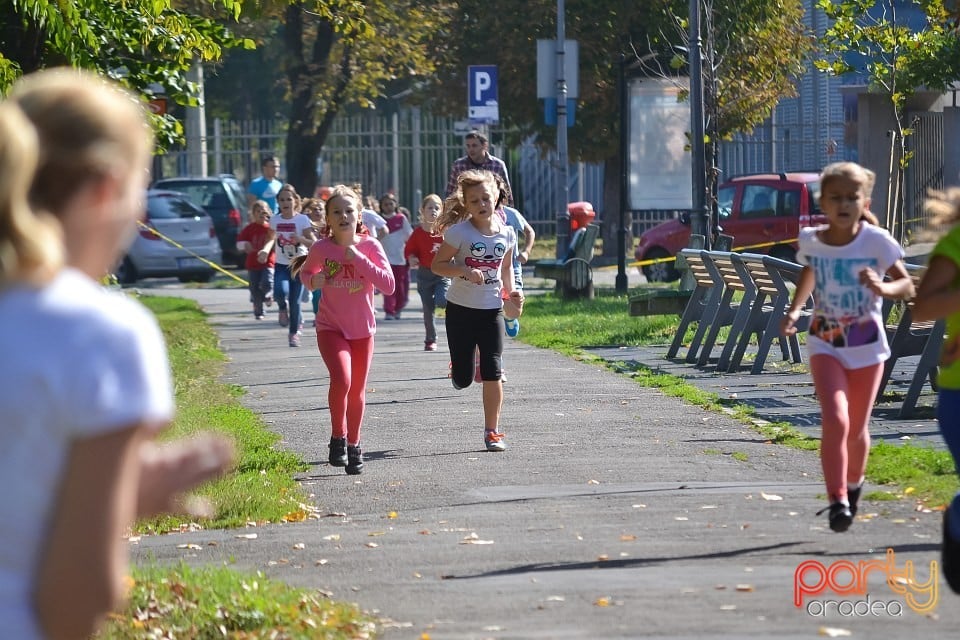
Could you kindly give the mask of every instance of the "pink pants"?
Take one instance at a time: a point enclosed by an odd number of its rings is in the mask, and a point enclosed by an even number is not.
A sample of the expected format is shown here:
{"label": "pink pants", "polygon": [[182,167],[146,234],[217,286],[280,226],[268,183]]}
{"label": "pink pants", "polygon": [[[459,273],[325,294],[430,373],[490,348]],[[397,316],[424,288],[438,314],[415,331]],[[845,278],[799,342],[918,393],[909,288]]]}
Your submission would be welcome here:
{"label": "pink pants", "polygon": [[384,294],[383,304],[384,312],[389,315],[399,314],[407,305],[409,300],[409,291],[410,283],[409,266],[405,265],[390,265],[395,278],[395,288],[393,293],[388,295]]}
{"label": "pink pants", "polygon": [[321,356],[328,369],[330,377],[328,399],[333,437],[347,437],[348,443],[354,445],[360,443],[360,431],[365,408],[365,388],[373,354],[374,340],[373,336],[361,339],[349,340],[336,331],[317,331],[317,341]]}
{"label": "pink pants", "polygon": [[831,502],[847,498],[847,484],[858,482],[864,477],[870,445],[869,420],[884,368],[882,363],[857,369],[845,369],[838,360],[828,355],[815,355],[810,358],[810,366],[817,396],[821,407],[822,421],[821,462],[828,496]]}

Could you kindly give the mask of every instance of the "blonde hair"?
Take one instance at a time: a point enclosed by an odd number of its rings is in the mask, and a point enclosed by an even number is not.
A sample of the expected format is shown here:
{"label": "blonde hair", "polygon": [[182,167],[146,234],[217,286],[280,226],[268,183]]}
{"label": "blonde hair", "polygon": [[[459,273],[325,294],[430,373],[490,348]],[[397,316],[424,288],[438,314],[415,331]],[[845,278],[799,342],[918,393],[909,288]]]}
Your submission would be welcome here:
{"label": "blonde hair", "polygon": [[17,103],[34,125],[38,133],[40,148],[39,163],[30,194],[31,205],[57,216],[67,203],[88,181],[100,178],[114,172],[128,172],[134,169],[146,169],[153,145],[153,136],[143,107],[136,98],[116,84],[100,76],[74,69],[60,68],[40,72],[26,76],[14,85],[9,98]]}
{"label": "blonde hair", "polygon": [[52,276],[61,265],[63,260],[62,235],[56,221],[48,216],[35,214],[28,203],[28,194],[38,161],[38,143],[36,131],[21,110],[12,102],[0,104],[0,163],[4,179],[0,181],[0,288],[19,281],[32,281],[41,282]]}
{"label": "blonde hair", "polygon": [[951,226],[960,221],[960,187],[951,187],[944,190],[930,190],[927,198],[924,202],[924,208],[931,216],[930,225],[936,229],[928,230],[924,237],[934,238],[939,235],[943,227]]}
{"label": "blonde hair", "polygon": [[449,227],[460,222],[467,220],[469,216],[464,203],[464,191],[469,188],[486,184],[498,192],[498,196],[496,206],[499,206],[503,198],[503,194],[493,173],[485,170],[468,170],[458,174],[456,190],[443,202],[443,209],[434,226],[435,234],[441,234]]}
{"label": "blonde hair", "polygon": [[248,214],[251,221],[256,222],[256,214],[258,210],[266,210],[272,217],[273,211],[268,202],[261,200],[255,200],[250,206],[249,214]]}
{"label": "blonde hair", "polygon": [[[356,229],[356,233],[368,233],[362,222],[362,218],[360,208],[360,198],[354,190],[343,184],[332,187],[330,194],[326,201],[326,207],[325,212],[329,210],[330,204],[335,198],[352,199],[356,205],[358,220]],[[290,259],[289,269],[293,277],[298,277],[307,256],[296,256]],[[327,223],[325,237],[330,238],[333,236],[333,228]]]}
{"label": "blonde hair", "polygon": [[429,194],[423,198],[420,206],[420,210],[422,210],[426,207],[429,202],[436,202],[441,208],[443,205],[443,201],[439,195],[435,194]]}
{"label": "blonde hair", "polygon": [[[19,119],[16,133],[6,131],[0,138],[6,150],[21,145],[15,162],[3,168],[8,191],[1,196],[5,203],[0,228],[1,279],[4,284],[16,279],[43,279],[56,272],[63,262],[62,228],[53,219],[62,215],[72,198],[90,182],[114,173],[128,175],[131,170],[146,169],[153,143],[145,112],[138,100],[111,81],[91,73],[69,68],[58,68],[37,72],[21,78],[11,90],[3,119],[6,126]],[[25,195],[32,213],[22,204],[16,204],[21,196],[14,194],[20,179],[31,181]],[[35,133],[33,152],[22,146]],[[10,113],[18,108],[26,118],[26,123]],[[30,238],[21,235],[28,227]]]}
{"label": "blonde hair", "polygon": [[[867,199],[871,198],[876,179],[876,173],[854,162],[838,162],[827,165],[821,172],[820,185],[821,195],[825,189],[825,186],[831,183],[842,179],[851,181],[860,185],[860,190]],[[879,226],[879,220],[873,213],[865,209],[861,215],[861,219],[867,220],[872,225]]]}

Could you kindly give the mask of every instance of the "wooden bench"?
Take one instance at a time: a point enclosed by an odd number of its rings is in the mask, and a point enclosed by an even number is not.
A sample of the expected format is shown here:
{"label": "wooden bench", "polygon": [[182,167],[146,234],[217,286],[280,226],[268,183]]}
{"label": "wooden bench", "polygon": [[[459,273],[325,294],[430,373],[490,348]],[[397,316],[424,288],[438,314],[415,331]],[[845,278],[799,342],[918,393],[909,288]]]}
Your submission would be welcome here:
{"label": "wooden bench", "polygon": [[557,280],[557,289],[563,298],[593,298],[593,284],[591,263],[594,255],[594,246],[600,230],[599,225],[590,224],[575,233],[569,256],[564,259],[538,261],[534,267],[534,277]]}
{"label": "wooden bench", "polygon": [[[885,363],[877,398],[882,395],[889,383],[898,359],[910,356],[921,356],[911,377],[909,387],[898,414],[898,418],[909,418],[915,413],[917,402],[924,386],[928,379],[932,389],[936,392],[939,359],[946,328],[944,319],[922,322],[914,322],[912,315],[912,303],[902,303],[900,321],[895,325],[886,327],[891,354]],[[916,287],[918,287],[926,267],[907,264],[907,269]]]}

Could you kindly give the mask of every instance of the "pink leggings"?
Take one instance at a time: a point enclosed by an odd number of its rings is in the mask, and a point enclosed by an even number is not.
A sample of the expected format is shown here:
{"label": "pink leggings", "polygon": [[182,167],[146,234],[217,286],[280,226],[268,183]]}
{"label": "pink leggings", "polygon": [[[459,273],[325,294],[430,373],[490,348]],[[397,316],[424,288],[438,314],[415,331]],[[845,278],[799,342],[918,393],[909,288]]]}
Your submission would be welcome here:
{"label": "pink leggings", "polygon": [[374,340],[373,336],[361,339],[349,340],[343,337],[338,331],[317,331],[317,340],[320,353],[328,369],[330,377],[328,400],[331,417],[332,436],[337,438],[346,436],[349,444],[358,444],[360,440],[360,432],[365,406],[365,389],[369,370],[373,354]]}
{"label": "pink leggings", "polygon": [[821,407],[822,421],[821,462],[828,495],[831,502],[846,499],[848,483],[858,483],[864,477],[870,445],[869,422],[872,408],[882,375],[883,363],[856,369],[845,369],[838,360],[828,355],[815,355],[810,358],[810,366],[817,396]]}

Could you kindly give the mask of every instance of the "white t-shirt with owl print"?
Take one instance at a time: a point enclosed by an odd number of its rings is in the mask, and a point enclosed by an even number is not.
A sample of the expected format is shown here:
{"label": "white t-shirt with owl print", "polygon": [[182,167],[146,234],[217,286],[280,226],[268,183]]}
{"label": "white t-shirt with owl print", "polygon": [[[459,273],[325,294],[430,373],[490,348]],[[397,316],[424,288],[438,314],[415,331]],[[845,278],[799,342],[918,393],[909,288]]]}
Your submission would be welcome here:
{"label": "white t-shirt with owl print", "polygon": [[478,285],[462,277],[453,278],[447,296],[448,301],[466,307],[480,309],[493,309],[502,307],[501,292],[503,285],[501,278],[501,263],[505,256],[511,260],[517,240],[515,231],[504,223],[496,234],[486,235],[479,232],[469,220],[451,226],[444,233],[444,242],[456,248],[457,252],[455,258],[456,264],[480,270],[484,275],[484,283]]}

